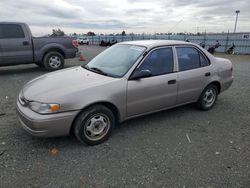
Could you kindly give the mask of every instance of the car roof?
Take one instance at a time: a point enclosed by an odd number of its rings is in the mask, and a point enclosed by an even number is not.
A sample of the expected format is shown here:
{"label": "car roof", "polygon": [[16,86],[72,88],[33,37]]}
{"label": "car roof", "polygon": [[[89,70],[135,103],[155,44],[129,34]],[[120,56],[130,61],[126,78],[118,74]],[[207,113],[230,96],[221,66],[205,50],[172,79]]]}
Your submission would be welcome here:
{"label": "car roof", "polygon": [[144,46],[148,48],[151,48],[159,46],[170,45],[182,45],[191,44],[193,43],[183,41],[175,40],[141,40],[137,41],[132,41],[122,42],[118,44],[124,44],[135,45]]}

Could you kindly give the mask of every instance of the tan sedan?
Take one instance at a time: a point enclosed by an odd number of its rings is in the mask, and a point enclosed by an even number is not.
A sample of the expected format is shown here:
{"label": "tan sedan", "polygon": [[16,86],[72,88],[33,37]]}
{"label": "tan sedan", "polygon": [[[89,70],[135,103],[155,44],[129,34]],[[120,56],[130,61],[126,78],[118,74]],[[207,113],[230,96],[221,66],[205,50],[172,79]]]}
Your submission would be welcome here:
{"label": "tan sedan", "polygon": [[17,110],[20,121],[24,129],[33,135],[43,137],[65,136],[73,133],[80,142],[92,145],[98,144],[107,140],[116,124],[132,118],[163,110],[190,103],[196,103],[201,110],[210,110],[215,104],[218,94],[229,88],[233,82],[232,69],[232,64],[229,60],[215,57],[195,44],[180,41],[154,40],[142,41],[125,42],[114,45],[103,52],[96,57],[85,66],[71,68],[43,75],[27,83],[21,91],[18,97],[17,104]]}

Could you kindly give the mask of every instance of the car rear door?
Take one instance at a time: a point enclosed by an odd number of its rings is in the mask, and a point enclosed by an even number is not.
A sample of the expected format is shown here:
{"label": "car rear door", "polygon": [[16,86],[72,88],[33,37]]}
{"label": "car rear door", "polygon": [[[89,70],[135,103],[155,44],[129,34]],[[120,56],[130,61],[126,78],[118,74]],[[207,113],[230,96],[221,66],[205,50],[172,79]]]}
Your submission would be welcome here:
{"label": "car rear door", "polygon": [[1,43],[2,51],[2,59],[3,63],[9,65],[19,63],[31,63],[33,60],[33,51],[30,36],[26,33],[25,32],[25,27],[19,24],[0,24],[0,29],[2,34],[0,39]]}
{"label": "car rear door", "polygon": [[205,55],[199,50],[195,47],[191,46],[178,46],[180,47],[176,47],[176,51],[178,63],[178,76],[177,80],[178,90],[177,103],[178,105],[197,101],[203,89],[206,85],[209,78],[211,74],[211,67],[209,61]]}
{"label": "car rear door", "polygon": [[176,105],[177,90],[177,86],[176,81],[177,77],[177,73],[174,72],[174,60],[172,47],[165,47],[156,49],[152,50],[145,59],[134,72],[139,72],[142,70],[150,70],[152,74],[150,77],[144,78],[137,80],[129,80],[127,88],[127,116],[129,117],[156,111],[170,107]]}

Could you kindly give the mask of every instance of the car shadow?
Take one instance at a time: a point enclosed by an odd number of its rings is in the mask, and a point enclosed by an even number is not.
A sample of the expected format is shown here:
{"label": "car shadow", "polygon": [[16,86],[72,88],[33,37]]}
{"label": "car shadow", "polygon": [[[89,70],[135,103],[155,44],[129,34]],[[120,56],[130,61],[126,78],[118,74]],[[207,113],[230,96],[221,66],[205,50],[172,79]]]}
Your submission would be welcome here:
{"label": "car shadow", "polygon": [[0,67],[0,76],[2,75],[6,75],[21,74],[25,74],[29,73],[27,74],[38,73],[46,73],[47,71],[43,68],[38,67],[34,65],[19,65],[17,66],[12,66],[4,67]]}
{"label": "car shadow", "polygon": [[[110,143],[115,142],[111,140],[113,139],[112,138],[115,140],[117,136],[122,135],[124,132],[133,130],[134,129],[146,129],[150,126],[151,127],[147,122],[153,122],[157,123],[159,121],[165,121],[167,122],[170,118],[174,119],[178,118],[184,113],[189,113],[193,111],[195,111],[199,112],[194,106],[194,104],[189,104],[183,106],[158,112],[148,115],[135,118],[126,121],[120,124],[117,124],[110,139],[107,141]],[[29,135],[29,137],[25,139],[28,140],[26,139],[31,139],[29,142],[36,148],[50,148],[56,145],[56,146],[60,146],[61,150],[63,148],[71,147],[75,148],[82,147],[89,147],[89,146],[79,143],[73,135],[65,137],[47,138],[40,138],[34,137]],[[106,145],[105,142],[104,143],[99,145],[93,147],[101,147]]]}
{"label": "car shadow", "polygon": [[135,125],[136,126],[145,126],[145,123],[150,122],[156,122],[160,120],[165,120],[167,121],[170,117],[173,118],[178,118],[183,114],[187,112],[194,111],[200,111],[196,109],[194,104],[188,104],[183,106],[182,106],[157,112],[147,115],[134,118],[126,121],[116,126],[115,131],[124,131],[122,130],[128,128],[132,127],[131,128]]}

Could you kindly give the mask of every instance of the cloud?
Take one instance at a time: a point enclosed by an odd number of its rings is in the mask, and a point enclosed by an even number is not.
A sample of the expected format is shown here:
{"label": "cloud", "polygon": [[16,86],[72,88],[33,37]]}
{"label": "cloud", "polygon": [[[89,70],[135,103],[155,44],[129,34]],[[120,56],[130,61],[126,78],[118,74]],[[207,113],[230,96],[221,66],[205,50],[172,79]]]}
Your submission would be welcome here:
{"label": "cloud", "polygon": [[240,8],[241,12],[239,18],[238,30],[245,31],[250,31],[249,19],[250,15],[248,0],[231,1],[227,0],[212,0],[208,1],[198,0],[160,0],[156,1],[150,0],[65,0],[42,0],[38,1],[30,0],[1,0],[0,3],[1,10],[0,15],[1,21],[16,21],[25,22],[29,24],[35,33],[50,33],[52,28],[60,28],[70,32],[86,32],[90,30],[97,32],[112,32],[121,31],[125,29],[129,32],[147,32],[151,33],[158,32],[167,32],[174,26],[173,32],[178,32],[182,31],[191,32],[195,32],[198,26],[204,30],[216,32],[226,31],[233,28],[235,19],[235,10]]}

